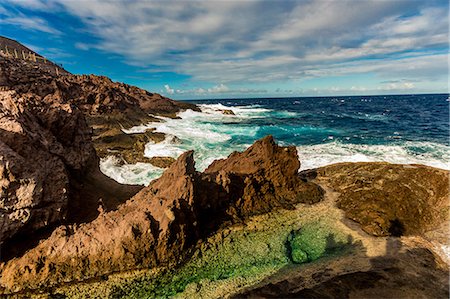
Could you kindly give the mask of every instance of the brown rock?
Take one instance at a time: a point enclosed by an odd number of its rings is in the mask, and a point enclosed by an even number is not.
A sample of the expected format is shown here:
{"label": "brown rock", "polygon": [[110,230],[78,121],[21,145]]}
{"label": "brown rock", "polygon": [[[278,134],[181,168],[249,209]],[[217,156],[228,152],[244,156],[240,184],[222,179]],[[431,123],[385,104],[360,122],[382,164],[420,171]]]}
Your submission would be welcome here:
{"label": "brown rock", "polygon": [[[95,149],[99,149],[99,156],[103,155],[105,150],[115,150],[104,146],[107,144],[101,142],[102,134],[111,130],[116,131],[159,120],[151,115],[158,115],[175,118],[177,113],[183,110],[189,109],[200,111],[196,105],[175,101],[155,93],[151,93],[136,87],[112,81],[108,77],[91,75],[73,75],[66,72],[57,76],[54,72],[49,70],[41,64],[36,65],[28,61],[7,57],[3,55],[0,60],[0,91],[4,88],[15,90],[19,95],[31,95],[49,104],[54,103],[62,103],[75,106],[87,116],[89,125],[94,128],[94,139],[100,143]],[[126,160],[131,163],[138,161],[147,161],[143,157],[143,152],[135,155],[129,152],[122,154]],[[155,133],[151,139],[158,141],[164,140],[162,133]],[[130,137],[125,143],[131,143]]]}
{"label": "brown rock", "polygon": [[90,143],[90,132],[81,113],[72,109],[69,105],[49,106],[19,97],[15,92],[0,92],[0,201],[1,211],[0,242],[10,237],[21,230],[33,231],[42,227],[58,222],[65,217],[70,189],[69,185],[71,173],[80,171],[95,160],[95,153]]}
{"label": "brown rock", "polygon": [[323,190],[315,184],[303,182],[297,175],[300,167],[300,163],[295,146],[283,147],[276,145],[272,136],[268,136],[256,142],[243,153],[234,152],[227,159],[217,160],[212,163],[204,172],[210,175],[214,174],[223,181],[224,189],[240,193],[235,203],[235,213],[243,216],[247,215],[267,212],[276,207],[293,208],[294,204],[301,202],[313,204],[320,201],[323,197]]}
{"label": "brown rock", "polygon": [[93,143],[99,157],[103,158],[109,155],[113,155],[130,164],[133,164],[138,162],[151,163],[151,159],[144,157],[145,145],[150,142],[160,142],[165,139],[165,134],[161,133],[153,132],[150,129],[143,133],[126,134],[121,130],[117,128],[112,128],[98,135],[93,138]]}
{"label": "brown rock", "polygon": [[149,163],[150,163],[155,166],[161,168],[166,168],[170,167],[175,160],[173,157],[151,157],[153,158],[149,158]]}
{"label": "brown rock", "polygon": [[347,217],[359,223],[366,232],[376,236],[420,234],[437,226],[449,217],[449,175],[448,171],[421,165],[400,165],[385,163],[339,163],[314,170],[317,182],[325,181],[336,191],[340,193],[337,206],[345,211]]}
{"label": "brown rock", "polygon": [[[184,153],[158,178],[115,211],[100,214],[94,221],[82,225],[61,227],[47,239],[23,255],[6,263],[1,270],[0,285],[11,291],[17,291],[27,287],[33,289],[76,280],[82,280],[114,272],[154,266],[174,265],[185,258],[193,244],[215,230],[225,221],[260,213],[275,207],[291,207],[293,203],[303,200],[313,202],[320,200],[320,189],[311,189],[312,183],[304,183],[298,179],[297,172],[299,164],[294,146],[286,148],[277,146],[270,136],[257,142],[245,152],[232,154],[228,159],[214,162],[204,175],[195,171],[192,151]],[[283,168],[276,165],[279,158]],[[303,196],[298,196],[297,192],[304,192]],[[260,182],[262,187],[258,188]]]}

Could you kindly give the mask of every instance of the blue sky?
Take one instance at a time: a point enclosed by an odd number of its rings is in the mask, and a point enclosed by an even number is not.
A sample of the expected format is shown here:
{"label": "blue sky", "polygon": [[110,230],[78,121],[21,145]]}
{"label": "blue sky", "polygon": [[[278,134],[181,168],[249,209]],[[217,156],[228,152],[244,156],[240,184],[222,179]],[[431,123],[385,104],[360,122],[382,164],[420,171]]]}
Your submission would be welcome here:
{"label": "blue sky", "polygon": [[448,1],[380,0],[274,1],[139,1],[1,0],[0,5],[0,34],[18,40],[43,55],[61,64],[72,73],[106,75],[117,81],[125,82],[177,99],[267,97],[366,94],[429,93],[448,93],[449,10]]}

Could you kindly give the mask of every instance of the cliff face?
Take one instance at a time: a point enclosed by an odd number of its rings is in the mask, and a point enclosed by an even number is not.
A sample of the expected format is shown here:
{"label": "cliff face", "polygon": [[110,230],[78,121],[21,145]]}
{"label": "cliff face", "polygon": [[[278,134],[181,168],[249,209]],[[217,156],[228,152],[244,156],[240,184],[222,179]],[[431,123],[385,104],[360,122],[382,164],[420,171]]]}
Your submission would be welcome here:
{"label": "cliff face", "polygon": [[[10,242],[2,255],[14,255],[12,248],[18,246],[11,238],[17,235],[25,239],[41,228],[48,228],[61,223],[76,223],[90,221],[98,214],[97,209],[100,199],[105,210],[116,208],[118,204],[129,198],[142,188],[135,186],[122,186],[104,176],[99,170],[95,147],[103,142],[97,135],[112,131],[115,137],[119,136],[119,146],[126,145],[131,147],[133,153],[137,147],[142,150],[137,156],[144,154],[142,146],[151,139],[140,136],[129,137],[122,132],[121,128],[140,124],[151,119],[148,113],[170,115],[186,108],[198,109],[195,106],[174,101],[122,83],[115,83],[106,77],[96,76],[76,76],[64,71],[57,74],[46,67],[51,61],[44,64],[12,57],[3,51],[0,55],[0,222],[0,242]],[[104,156],[109,154],[110,142],[102,147]],[[100,141],[92,144],[93,130],[94,126],[94,139]]]}
{"label": "cliff face", "polygon": [[82,173],[88,166],[97,162],[94,150],[90,141],[90,131],[80,111],[72,109],[69,104],[55,105],[51,106],[22,97],[11,91],[9,92],[0,92],[0,147],[1,151],[0,168],[0,193],[2,213],[0,233],[0,241],[3,241],[22,229],[30,231],[52,224],[63,219],[67,211],[68,198],[70,194],[70,176],[78,172]]}

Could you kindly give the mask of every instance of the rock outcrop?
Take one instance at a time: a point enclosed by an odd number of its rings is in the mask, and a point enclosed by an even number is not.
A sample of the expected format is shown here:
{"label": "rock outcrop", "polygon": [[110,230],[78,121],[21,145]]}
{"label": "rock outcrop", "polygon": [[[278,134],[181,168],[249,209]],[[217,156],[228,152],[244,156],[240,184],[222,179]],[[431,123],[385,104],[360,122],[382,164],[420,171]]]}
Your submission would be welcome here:
{"label": "rock outcrop", "polygon": [[[82,113],[73,105],[61,103],[48,104],[31,94],[20,95],[13,91],[0,91],[0,201],[1,209],[0,242],[8,241],[16,234],[30,237],[36,231],[42,228],[49,228],[68,221],[79,222],[92,220],[97,213],[98,202],[106,193],[110,197],[105,199],[108,208],[112,208],[137,192],[141,188],[124,186],[120,192],[119,184],[101,174],[98,168],[98,160],[91,142],[91,131]],[[98,190],[116,190],[116,194],[88,189],[87,185],[96,183]],[[2,253],[11,252],[13,246],[9,245]]]}
{"label": "rock outcrop", "polygon": [[71,173],[80,172],[89,165],[96,162],[96,156],[90,141],[90,131],[80,111],[74,109],[68,104],[47,106],[19,96],[14,92],[0,92],[0,193],[2,214],[1,216],[0,241],[3,241],[21,230],[32,231],[54,223],[63,219],[66,214],[69,194]]}
{"label": "rock outcrop", "polygon": [[283,147],[277,146],[270,135],[256,142],[243,153],[235,152],[225,159],[215,161],[205,170],[205,174],[216,176],[225,190],[230,190],[235,198],[231,214],[244,216],[259,213],[268,212],[276,207],[293,208],[294,204],[301,202],[312,204],[320,201],[323,197],[323,190],[315,184],[301,181],[297,174],[300,167],[300,163],[295,146]]}
{"label": "rock outcrop", "polygon": [[293,204],[300,202],[312,203],[320,201],[322,194],[320,188],[311,183],[305,183],[298,178],[297,173],[299,165],[297,153],[294,147],[280,147],[274,143],[273,138],[269,136],[257,142],[245,152],[232,154],[228,159],[215,162],[202,174],[194,169],[193,151],[187,152],[180,156],[160,178],[141,191],[115,211],[100,214],[95,220],[87,224],[63,226],[57,229],[50,237],[22,256],[6,263],[1,270],[0,284],[10,290],[15,291],[25,288],[35,289],[65,282],[82,280],[114,272],[141,268],[176,264],[186,257],[189,248],[199,240],[215,230],[226,221],[242,220],[246,217],[279,207],[291,208]]}
{"label": "rock outcrop", "polygon": [[348,218],[361,224],[363,230],[370,234],[377,236],[395,235],[395,236],[421,234],[428,230],[435,228],[449,218],[449,175],[448,171],[421,165],[402,165],[386,163],[340,163],[305,172],[301,175],[315,177],[315,182],[326,182],[334,191],[339,192],[338,207],[344,210]]}

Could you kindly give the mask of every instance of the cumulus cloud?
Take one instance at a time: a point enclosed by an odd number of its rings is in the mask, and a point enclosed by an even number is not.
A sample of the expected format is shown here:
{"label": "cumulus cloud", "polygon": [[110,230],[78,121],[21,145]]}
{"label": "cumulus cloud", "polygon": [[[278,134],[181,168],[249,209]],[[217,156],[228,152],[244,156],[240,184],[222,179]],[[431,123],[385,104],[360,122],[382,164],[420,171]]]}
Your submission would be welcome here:
{"label": "cumulus cloud", "polygon": [[174,92],[174,89],[170,88],[170,87],[167,83],[165,86],[164,84],[165,91],[169,94],[174,94],[175,90]]}

